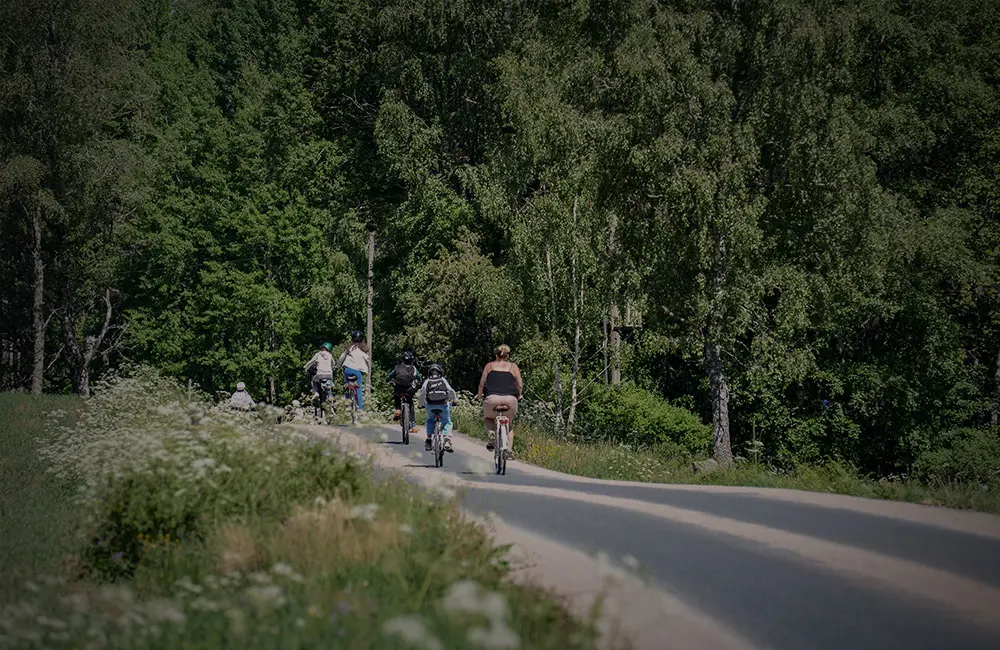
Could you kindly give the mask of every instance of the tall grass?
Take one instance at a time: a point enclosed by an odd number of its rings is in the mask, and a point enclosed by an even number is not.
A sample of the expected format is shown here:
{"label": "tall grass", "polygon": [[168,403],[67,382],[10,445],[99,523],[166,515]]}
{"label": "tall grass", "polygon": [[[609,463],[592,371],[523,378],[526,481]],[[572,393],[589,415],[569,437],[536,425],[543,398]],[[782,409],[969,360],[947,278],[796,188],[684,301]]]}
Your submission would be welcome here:
{"label": "tall grass", "polygon": [[503,550],[494,546],[485,532],[462,516],[451,499],[424,493],[398,479],[375,480],[371,465],[365,458],[337,453],[325,442],[257,422],[253,415],[234,414],[189,398],[178,386],[145,369],[100,385],[75,422],[62,417],[41,452],[55,478],[75,482],[76,529],[83,581],[59,574],[35,578],[19,600],[0,606],[0,647],[239,648],[593,648],[596,640],[593,627],[570,616],[550,593],[510,583]]}
{"label": "tall grass", "polygon": [[46,473],[44,464],[37,451],[46,433],[47,413],[57,410],[65,413],[67,419],[72,419],[79,404],[79,399],[66,396],[35,396],[22,393],[2,393],[0,397],[0,593],[9,594],[15,591],[32,575],[54,570],[71,547],[70,531],[73,508],[69,498],[70,490],[67,484]]}
{"label": "tall grass", "polygon": [[[529,421],[514,422],[515,435],[514,452],[519,460],[546,468],[574,475],[602,479],[663,483],[702,484],[786,488],[919,503],[1000,513],[1000,489],[989,486],[941,483],[930,485],[911,479],[869,479],[836,462],[821,466],[803,465],[787,470],[742,460],[734,467],[705,474],[693,474],[690,459],[676,457],[673,447],[635,451],[627,447],[604,442],[581,442],[558,436]],[[477,439],[486,440],[480,407],[464,402],[455,412],[456,429]]]}

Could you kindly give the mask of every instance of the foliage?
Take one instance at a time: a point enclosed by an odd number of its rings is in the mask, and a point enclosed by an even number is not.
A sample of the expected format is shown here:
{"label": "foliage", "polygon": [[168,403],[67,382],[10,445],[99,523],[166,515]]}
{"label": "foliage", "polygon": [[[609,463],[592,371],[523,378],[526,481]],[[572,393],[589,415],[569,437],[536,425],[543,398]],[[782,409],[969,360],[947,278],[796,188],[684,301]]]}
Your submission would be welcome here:
{"label": "foliage", "polygon": [[[42,368],[48,389],[85,391],[90,373],[132,358],[216,391],[244,380],[255,398],[280,404],[301,393],[303,360],[322,340],[342,341],[365,321],[368,229],[374,231],[374,361],[387,368],[405,346],[422,362],[443,361],[456,384],[471,391],[496,342],[510,342],[527,381],[526,392],[564,433],[604,394],[590,388],[619,360],[625,378],[668,402],[692,408],[738,454],[755,440],[775,466],[837,462],[880,476],[905,474],[926,454],[947,448],[947,431],[988,426],[1000,419],[1000,214],[996,180],[1000,167],[1000,11],[996,2],[859,0],[830,4],[783,0],[768,3],[506,2],[250,0],[235,4],[149,0],[43,2],[30,0],[0,9],[11,36],[2,50],[0,169],[0,273],[13,280],[0,286],[0,379],[5,387],[28,386],[32,368]],[[109,334],[85,364],[81,352],[101,329],[106,295],[113,305]],[[613,314],[630,330],[620,350],[610,350],[602,324]],[[32,241],[35,216],[43,219],[41,249]],[[38,260],[46,277],[39,301],[35,297]],[[33,346],[36,323],[44,335],[40,359]]]}
{"label": "foliage", "polygon": [[672,448],[676,450],[671,455],[682,456],[686,455],[703,456],[710,452],[712,441],[710,428],[704,425],[696,415],[682,408],[668,404],[656,395],[627,383],[619,389],[599,388],[592,393],[580,414],[581,428],[578,433],[583,438],[627,445],[635,451],[649,447]]}
{"label": "foliage", "polygon": [[1000,485],[1000,438],[995,430],[975,429],[966,428],[948,432],[943,438],[940,447],[927,451],[920,455],[914,465],[914,476],[931,484],[956,484],[981,485],[988,488]]}
{"label": "foliage", "polygon": [[590,624],[571,618],[547,591],[510,583],[503,549],[493,546],[483,528],[466,520],[446,494],[424,494],[400,479],[377,479],[368,458],[336,452],[329,441],[313,439],[290,428],[261,424],[253,418],[209,406],[197,395],[142,367],[101,383],[86,405],[78,425],[69,426],[58,413],[52,416],[56,439],[45,447],[45,458],[54,463],[58,477],[83,483],[74,525],[82,525],[80,541],[91,557],[81,576],[35,575],[21,600],[0,603],[0,618],[5,644],[71,648],[98,639],[103,647],[162,648],[196,644],[229,645],[236,643],[252,648],[329,643],[404,649],[415,638],[426,647],[476,648],[475,638],[486,630],[512,647],[593,649],[597,634]]}

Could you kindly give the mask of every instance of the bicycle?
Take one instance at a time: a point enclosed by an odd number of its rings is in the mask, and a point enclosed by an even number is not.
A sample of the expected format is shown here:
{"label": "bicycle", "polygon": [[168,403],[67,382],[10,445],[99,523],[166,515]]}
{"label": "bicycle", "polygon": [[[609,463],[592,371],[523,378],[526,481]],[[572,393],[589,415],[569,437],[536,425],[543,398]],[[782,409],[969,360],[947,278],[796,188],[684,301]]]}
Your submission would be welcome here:
{"label": "bicycle", "polygon": [[405,395],[400,403],[401,409],[401,413],[400,418],[402,430],[402,443],[405,445],[409,445],[409,435],[412,419],[411,405],[409,400]]}
{"label": "bicycle", "polygon": [[497,475],[505,475],[506,469],[507,453],[510,448],[509,439],[509,429],[510,421],[508,417],[502,414],[509,410],[508,406],[500,404],[494,407],[494,410],[497,415],[496,420],[496,439],[494,445],[494,464]]}
{"label": "bicycle", "polygon": [[358,418],[358,409],[360,395],[359,392],[360,387],[357,375],[349,375],[349,379],[346,383],[346,397],[349,402],[349,406],[352,424],[357,424]]}
{"label": "bicycle", "polygon": [[320,393],[314,398],[314,416],[318,421],[321,413],[323,418],[327,424],[331,424],[335,413],[333,403],[333,380],[330,378],[325,378],[320,381]]}
{"label": "bicycle", "polygon": [[435,426],[432,438],[432,451],[435,461],[435,467],[442,467],[443,465],[444,450],[443,443],[442,426],[440,418],[440,411],[435,411]]}

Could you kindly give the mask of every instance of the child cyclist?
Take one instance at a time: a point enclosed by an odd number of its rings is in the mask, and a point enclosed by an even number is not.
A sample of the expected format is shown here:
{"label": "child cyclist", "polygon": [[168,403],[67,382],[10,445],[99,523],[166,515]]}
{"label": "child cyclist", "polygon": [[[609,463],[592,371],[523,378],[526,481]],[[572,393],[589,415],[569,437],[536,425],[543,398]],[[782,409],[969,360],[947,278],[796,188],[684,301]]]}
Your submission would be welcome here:
{"label": "child cyclist", "polygon": [[425,451],[432,451],[432,439],[435,423],[434,413],[439,413],[442,425],[443,443],[444,451],[453,452],[451,437],[452,424],[450,414],[450,406],[457,401],[457,394],[444,376],[442,367],[435,363],[428,366],[428,377],[423,383],[417,395],[420,408],[427,408]]}
{"label": "child cyclist", "polygon": [[413,352],[405,351],[401,356],[400,361],[388,375],[386,380],[393,385],[394,393],[394,420],[398,420],[401,415],[401,405],[404,400],[410,405],[411,426],[410,433],[416,433],[417,428],[414,422],[413,398],[416,391],[416,386],[423,381],[423,377],[415,365],[415,358]]}

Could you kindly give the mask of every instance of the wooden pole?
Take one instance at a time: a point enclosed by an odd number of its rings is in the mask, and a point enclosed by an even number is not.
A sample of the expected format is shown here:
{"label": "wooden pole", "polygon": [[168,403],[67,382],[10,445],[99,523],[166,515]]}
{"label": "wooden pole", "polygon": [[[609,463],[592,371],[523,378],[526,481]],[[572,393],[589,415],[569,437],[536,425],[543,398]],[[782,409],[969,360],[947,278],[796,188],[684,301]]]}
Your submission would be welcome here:
{"label": "wooden pole", "polygon": [[[368,345],[370,358],[373,358],[373,267],[375,240],[375,233],[373,229],[369,231],[368,250],[367,303],[366,338]],[[368,380],[365,384],[365,402],[370,403],[371,398],[372,376],[370,372]]]}

